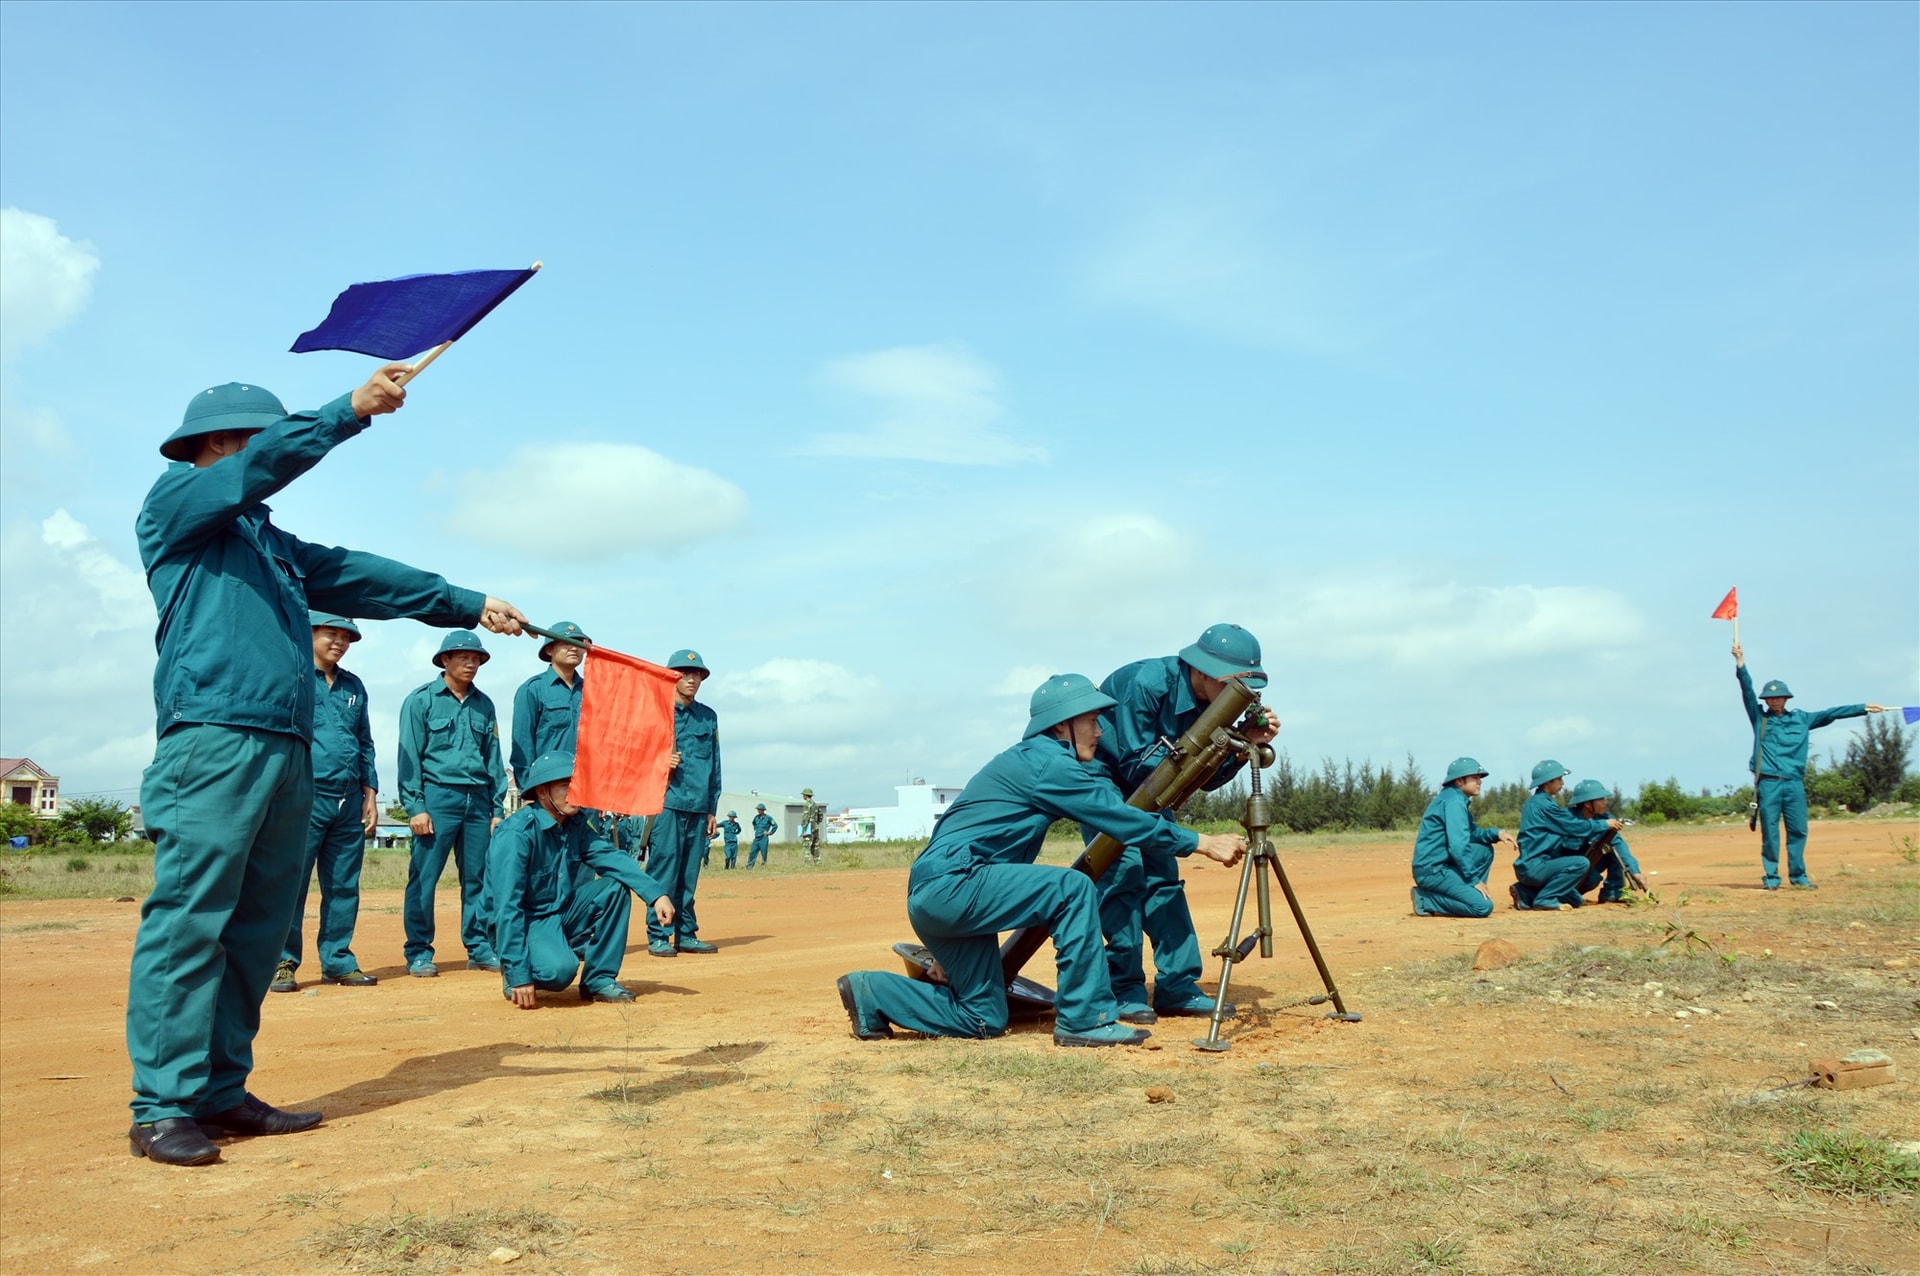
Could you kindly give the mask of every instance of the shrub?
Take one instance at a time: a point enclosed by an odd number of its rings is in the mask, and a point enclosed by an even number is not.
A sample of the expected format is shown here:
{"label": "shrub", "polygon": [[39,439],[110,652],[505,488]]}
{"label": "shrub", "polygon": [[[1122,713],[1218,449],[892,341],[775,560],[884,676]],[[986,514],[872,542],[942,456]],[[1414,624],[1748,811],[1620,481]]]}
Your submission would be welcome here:
{"label": "shrub", "polygon": [[67,860],[65,864],[66,872],[75,873],[88,871],[92,866],[90,860],[84,857],[76,856]]}

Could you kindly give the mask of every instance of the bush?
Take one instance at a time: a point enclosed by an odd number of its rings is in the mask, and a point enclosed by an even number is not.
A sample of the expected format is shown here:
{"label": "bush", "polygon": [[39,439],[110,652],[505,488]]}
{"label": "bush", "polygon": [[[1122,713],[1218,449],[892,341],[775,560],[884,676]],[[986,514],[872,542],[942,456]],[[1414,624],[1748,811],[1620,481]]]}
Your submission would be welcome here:
{"label": "bush", "polygon": [[1865,788],[1859,775],[1850,773],[1838,768],[1819,770],[1817,762],[1810,761],[1804,783],[1809,806],[1845,809],[1856,812],[1866,809],[1868,803]]}
{"label": "bush", "polygon": [[1662,822],[1684,820],[1702,812],[1700,802],[1680,788],[1676,777],[1669,777],[1665,782],[1644,782],[1634,805],[1636,818],[1650,822],[1658,815]]}
{"label": "bush", "polygon": [[8,801],[0,803],[0,840],[8,840],[17,836],[27,837],[30,844],[41,841],[46,830],[42,822],[30,808]]}
{"label": "bush", "polygon": [[74,873],[89,871],[92,866],[90,859],[77,856],[67,860],[65,866],[67,872]]}
{"label": "bush", "polygon": [[1877,717],[1867,717],[1862,735],[1849,741],[1845,754],[1833,769],[1854,781],[1860,792],[1860,804],[1856,809],[1864,809],[1893,799],[1906,780],[1906,769],[1912,741],[1896,715],[1888,714]]}

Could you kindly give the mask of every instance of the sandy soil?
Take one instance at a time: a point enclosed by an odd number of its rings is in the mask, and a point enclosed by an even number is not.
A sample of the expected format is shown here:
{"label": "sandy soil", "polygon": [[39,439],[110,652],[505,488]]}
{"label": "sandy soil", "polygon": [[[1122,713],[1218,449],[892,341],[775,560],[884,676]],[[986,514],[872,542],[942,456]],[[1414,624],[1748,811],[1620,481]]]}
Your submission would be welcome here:
{"label": "sandy soil", "polygon": [[[293,1272],[363,1269],[559,1271],[1209,1271],[1238,1249],[1197,1233],[1189,1210],[1136,1210],[1122,1236],[1101,1211],[1055,1202],[1047,1219],[993,1242],[977,1214],[979,1173],[997,1156],[991,1123],[951,1165],[897,1147],[901,1124],[876,1123],[861,1139],[833,1135],[899,1086],[938,1106],[966,1099],[927,1088],[960,1064],[1062,1056],[1040,1028],[981,1043],[852,1041],[832,981],[850,968],[893,968],[888,945],[906,937],[903,870],[730,875],[713,867],[703,881],[700,916],[719,956],[652,959],[637,928],[623,978],[641,997],[633,1008],[583,1005],[569,992],[522,1013],[502,1000],[498,976],[461,970],[458,948],[442,948],[440,980],[404,978],[397,892],[367,899],[356,948],[378,989],[319,988],[268,997],[252,1089],[281,1107],[325,1110],[327,1124],[304,1136],[229,1142],[218,1166],[178,1171],[128,1157],[125,977],[138,905],[87,901],[0,902],[0,1264],[6,1271]],[[1402,845],[1303,848],[1286,859],[1332,967],[1364,1023],[1331,1025],[1303,1010],[1244,1018],[1231,1053],[1204,1056],[1187,1045],[1198,1024],[1163,1021],[1153,1050],[1122,1051],[1132,1080],[1160,1078],[1176,1090],[1208,1078],[1257,1087],[1275,1066],[1325,1068],[1331,1094],[1377,1121],[1425,1121],[1431,1099],[1480,1061],[1552,1063],[1558,1077],[1607,1078],[1694,1028],[1636,1008],[1613,1013],[1614,1035],[1591,1041],[1578,1030],[1592,1015],[1385,995],[1395,968],[1465,951],[1496,935],[1537,956],[1563,940],[1618,943],[1623,908],[1518,916],[1505,908],[1506,869],[1495,870],[1500,909],[1484,923],[1412,917]],[[1640,833],[1634,844],[1667,899],[1690,891],[1687,918],[1704,936],[1739,931],[1743,951],[1857,941],[1803,921],[1809,908],[1844,906],[1851,891],[1906,872],[1891,844],[1918,824],[1865,820],[1817,826],[1812,841],[1819,896],[1760,893],[1754,841],[1742,827]],[[1844,1098],[1876,1108],[1882,1126],[1920,1126],[1912,1096],[1920,1042],[1848,1033],[1838,1022],[1828,1035],[1696,1055],[1670,1081],[1752,1090],[1804,1069],[1804,1057],[1872,1044],[1896,1054],[1901,1084]],[[1729,1270],[1783,1270],[1849,1243],[1856,1269],[1901,1270],[1916,1252],[1911,1209],[1859,1206],[1770,1227],[1765,1252],[1727,1250]],[[405,1222],[521,1209],[522,1256],[504,1269],[480,1249],[409,1247]],[[1282,908],[1276,957],[1247,964],[1234,980],[1237,1000],[1284,1008],[1319,989]],[[1195,868],[1189,888],[1204,943],[1224,933],[1238,872]],[[1896,977],[1920,956],[1920,923],[1897,917],[1859,957]],[[1174,1133],[1196,1110],[1143,1104],[1127,1110]],[[356,1251],[353,1224],[402,1224]],[[1287,1271],[1287,1255],[1269,1252],[1259,1264],[1218,1270]],[[1286,1235],[1331,1245],[1303,1218]],[[442,894],[441,934],[453,929],[454,900]],[[1052,980],[1049,950],[1028,971]]]}

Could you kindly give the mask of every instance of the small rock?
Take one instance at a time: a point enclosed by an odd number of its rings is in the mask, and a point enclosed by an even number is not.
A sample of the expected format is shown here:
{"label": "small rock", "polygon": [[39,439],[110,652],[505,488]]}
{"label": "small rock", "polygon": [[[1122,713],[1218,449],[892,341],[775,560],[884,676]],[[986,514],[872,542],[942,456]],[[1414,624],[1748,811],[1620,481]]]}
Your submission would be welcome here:
{"label": "small rock", "polygon": [[1755,995],[1751,992],[1743,992],[1740,996],[1741,1002],[1751,1003],[1755,1001]]}
{"label": "small rock", "polygon": [[1147,1102],[1151,1104],[1159,1104],[1173,1102],[1175,1097],[1173,1091],[1168,1087],[1161,1085],[1157,1085],[1148,1088],[1145,1093]]}
{"label": "small rock", "polygon": [[1699,1015],[1710,1015],[1714,1013],[1711,1009],[1697,1006],[1691,1006],[1687,1008],[1693,1013]]}
{"label": "small rock", "polygon": [[128,903],[137,902],[136,897],[130,896],[124,896],[120,897],[116,897],[113,902],[118,903]]}
{"label": "small rock", "polygon": [[1683,1009],[1674,1012],[1673,1017],[1677,1019],[1688,1019],[1690,1016],[1690,1011]]}
{"label": "small rock", "polygon": [[1523,961],[1523,953],[1512,943],[1497,938],[1484,941],[1476,951],[1472,969],[1478,971],[1511,967]]}
{"label": "small rock", "polygon": [[512,1263],[521,1257],[521,1252],[508,1247],[502,1246],[492,1251],[488,1256],[488,1261],[497,1264],[504,1265]]}
{"label": "small rock", "polygon": [[1663,984],[1658,981],[1646,981],[1643,985],[1643,989],[1649,991],[1655,991],[1663,988]]}
{"label": "small rock", "polygon": [[1664,998],[1664,990],[1662,989],[1656,988],[1652,994],[1654,998]]}
{"label": "small rock", "polygon": [[1836,1011],[1840,1008],[1837,1002],[1829,999],[1813,1000],[1812,1007],[1817,1010]]}

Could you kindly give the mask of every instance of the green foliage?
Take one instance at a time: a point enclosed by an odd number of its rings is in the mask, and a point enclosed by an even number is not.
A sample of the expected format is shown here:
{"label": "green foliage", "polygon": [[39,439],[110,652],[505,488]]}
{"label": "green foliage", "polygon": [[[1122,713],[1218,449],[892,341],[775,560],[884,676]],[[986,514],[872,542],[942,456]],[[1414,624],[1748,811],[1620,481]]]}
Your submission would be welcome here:
{"label": "green foliage", "polygon": [[1865,790],[1857,775],[1850,774],[1836,767],[1821,770],[1816,760],[1810,760],[1804,782],[1809,807],[1841,808],[1856,812],[1865,809],[1867,803]]}
{"label": "green foliage", "polygon": [[1798,1131],[1785,1143],[1767,1148],[1789,1178],[1803,1185],[1850,1199],[1888,1200],[1896,1196],[1920,1193],[1920,1159],[1880,1141],[1846,1130],[1811,1129]]}
{"label": "green foliage", "polygon": [[67,860],[65,864],[66,871],[73,873],[89,871],[92,866],[91,861],[84,857],[76,856]]}
{"label": "green foliage", "polygon": [[1670,777],[1665,781],[1643,783],[1635,804],[1638,817],[1643,819],[1656,815],[1665,820],[1680,820],[1688,818],[1696,813],[1695,800],[1680,788],[1676,777]]}
{"label": "green foliage", "polygon": [[132,828],[132,814],[120,803],[111,800],[80,798],[67,803],[55,820],[56,840],[62,842],[113,842],[126,835]]}
{"label": "green foliage", "polygon": [[[1263,788],[1271,802],[1275,826],[1296,832],[1356,829],[1384,830],[1409,826],[1416,822],[1433,794],[1410,755],[1400,774],[1389,767],[1374,768],[1369,759],[1358,766],[1324,757],[1317,770],[1296,767],[1284,751],[1263,775]],[[1183,808],[1182,817],[1192,824],[1238,820],[1244,815],[1249,789],[1245,774],[1220,790],[1198,794]]]}
{"label": "green foliage", "polygon": [[1850,778],[1858,786],[1860,806],[1852,808],[1863,810],[1880,803],[1893,800],[1907,779],[1906,770],[1912,746],[1912,739],[1895,714],[1867,717],[1862,735],[1849,741],[1844,756],[1833,770]]}
{"label": "green foliage", "polygon": [[8,840],[17,836],[27,836],[33,844],[43,840],[46,830],[42,822],[30,807],[9,802],[0,802],[0,837]]}
{"label": "green foliage", "polygon": [[1899,802],[1912,803],[1920,803],[1920,774],[1913,774],[1906,777],[1895,791],[1894,800]]}

